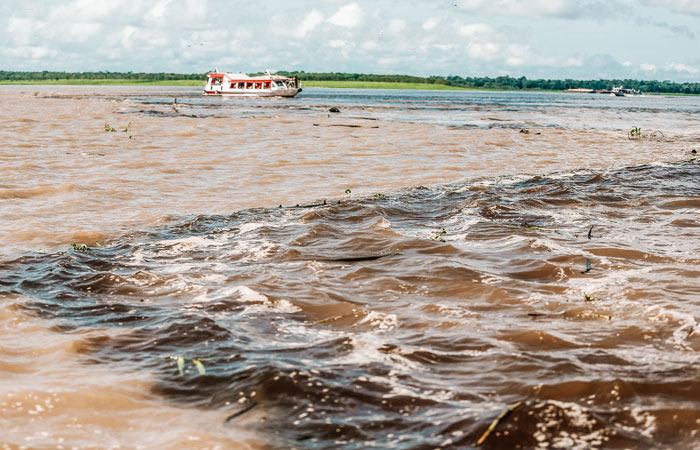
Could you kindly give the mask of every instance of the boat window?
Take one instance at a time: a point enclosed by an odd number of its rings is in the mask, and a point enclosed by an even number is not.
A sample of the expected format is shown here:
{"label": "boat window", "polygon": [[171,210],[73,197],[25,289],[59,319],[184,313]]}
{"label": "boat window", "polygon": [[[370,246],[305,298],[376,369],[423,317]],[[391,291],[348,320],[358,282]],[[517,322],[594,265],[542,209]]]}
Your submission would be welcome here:
{"label": "boat window", "polygon": [[222,78],[218,77],[214,77],[212,78],[211,79],[211,83],[212,85],[216,85],[221,84],[222,80]]}

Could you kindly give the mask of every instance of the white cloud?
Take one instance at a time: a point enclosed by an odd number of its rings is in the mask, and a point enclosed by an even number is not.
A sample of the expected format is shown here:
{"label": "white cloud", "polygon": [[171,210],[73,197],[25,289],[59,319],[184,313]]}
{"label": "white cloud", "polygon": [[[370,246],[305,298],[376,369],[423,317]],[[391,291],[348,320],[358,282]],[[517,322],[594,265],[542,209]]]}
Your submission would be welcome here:
{"label": "white cloud", "polygon": [[696,68],[691,67],[684,64],[675,62],[671,62],[665,67],[667,71],[680,72],[685,72],[691,74],[697,74],[700,70]]}
{"label": "white cloud", "polygon": [[[515,55],[506,55],[502,50],[502,44],[507,42],[507,36],[498,33],[489,25],[481,23],[475,23],[460,26],[458,33],[468,40],[466,46],[468,55],[472,58],[484,61],[490,61],[498,59],[504,59],[515,58]],[[511,59],[512,65],[519,65],[518,61]]]}
{"label": "white cloud", "polygon": [[70,35],[72,39],[76,42],[86,42],[92,38],[100,34],[102,29],[102,25],[98,23],[93,23],[79,22],[71,25],[70,30]]}
{"label": "white cloud", "polygon": [[666,8],[681,14],[688,14],[696,16],[700,16],[700,3],[696,0],[647,0],[643,2],[650,6],[654,6]]}
{"label": "white cloud", "polygon": [[293,32],[293,36],[299,38],[305,37],[313,31],[317,26],[323,22],[323,16],[320,12],[316,10],[311,10],[305,17],[301,23]]}
{"label": "white cloud", "polygon": [[342,7],[331,17],[327,20],[332,24],[340,27],[349,28],[354,28],[360,25],[362,21],[362,10],[357,3],[351,3]]}
{"label": "white cloud", "polygon": [[22,18],[12,16],[8,22],[7,31],[16,45],[25,46],[31,45],[36,41],[40,41],[39,37],[39,33],[44,27],[46,23],[29,18]]}
{"label": "white cloud", "polygon": [[1,53],[8,57],[20,57],[24,59],[28,58],[32,60],[41,60],[42,58],[53,57],[57,56],[58,53],[54,50],[45,47],[39,46],[26,46],[22,47],[17,47],[8,49],[4,49]]}
{"label": "white cloud", "polygon": [[362,43],[361,46],[362,49],[367,51],[371,51],[378,50],[380,47],[378,43],[374,40],[369,40]]}
{"label": "white cloud", "polygon": [[154,3],[151,7],[145,14],[143,18],[144,25],[153,26],[161,26],[165,25],[166,21],[166,14],[170,9],[170,5],[174,0],[161,0]]}
{"label": "white cloud", "polygon": [[491,0],[454,0],[457,7],[472,12],[506,16],[546,17],[572,19],[591,15],[604,17],[607,12],[614,6],[615,1],[588,0]]}
{"label": "white cloud", "polygon": [[344,48],[347,46],[347,42],[343,40],[333,40],[329,41],[329,46],[333,48]]}
{"label": "white cloud", "polygon": [[406,29],[408,25],[406,21],[402,19],[392,19],[389,23],[389,27],[388,27],[391,32],[395,34],[398,34],[402,32]]}
{"label": "white cloud", "polygon": [[429,31],[435,28],[440,22],[440,20],[434,17],[429,17],[422,25],[422,29],[426,31]]}
{"label": "white cloud", "polygon": [[655,64],[647,63],[643,63],[640,65],[640,69],[643,71],[649,72],[651,71],[655,71],[657,70],[657,66]]}

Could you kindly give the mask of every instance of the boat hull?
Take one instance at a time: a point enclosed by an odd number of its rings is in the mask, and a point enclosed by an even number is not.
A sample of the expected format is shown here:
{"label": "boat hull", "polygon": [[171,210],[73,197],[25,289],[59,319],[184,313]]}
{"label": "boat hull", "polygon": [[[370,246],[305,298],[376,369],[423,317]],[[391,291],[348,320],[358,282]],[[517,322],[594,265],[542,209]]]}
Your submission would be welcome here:
{"label": "boat hull", "polygon": [[296,88],[292,89],[261,90],[204,90],[205,95],[232,97],[285,97],[290,98],[295,96],[303,90],[300,88]]}

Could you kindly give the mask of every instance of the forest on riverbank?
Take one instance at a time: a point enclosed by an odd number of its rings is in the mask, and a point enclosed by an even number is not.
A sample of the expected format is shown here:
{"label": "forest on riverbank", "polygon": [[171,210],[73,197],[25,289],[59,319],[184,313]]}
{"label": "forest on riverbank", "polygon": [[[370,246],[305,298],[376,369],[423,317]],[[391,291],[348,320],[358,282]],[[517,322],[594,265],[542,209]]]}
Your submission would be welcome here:
{"label": "forest on riverbank", "polygon": [[[575,88],[602,90],[621,85],[629,89],[637,89],[645,93],[691,94],[700,95],[700,82],[696,83],[650,80],[614,79],[581,80],[569,79],[530,79],[523,77],[500,76],[496,77],[464,77],[455,75],[422,77],[407,75],[389,75],[330,72],[278,71],[279,75],[296,76],[309,86],[318,85],[333,87],[333,81],[340,87],[353,86],[371,86],[379,82],[384,88],[392,83],[402,87],[412,84],[419,84],[425,87],[497,90],[536,90],[557,91]],[[206,74],[154,73],[112,72],[107,71],[91,72],[72,72],[38,71],[34,72],[0,71],[0,84],[147,84],[170,85],[201,85],[206,79]]]}

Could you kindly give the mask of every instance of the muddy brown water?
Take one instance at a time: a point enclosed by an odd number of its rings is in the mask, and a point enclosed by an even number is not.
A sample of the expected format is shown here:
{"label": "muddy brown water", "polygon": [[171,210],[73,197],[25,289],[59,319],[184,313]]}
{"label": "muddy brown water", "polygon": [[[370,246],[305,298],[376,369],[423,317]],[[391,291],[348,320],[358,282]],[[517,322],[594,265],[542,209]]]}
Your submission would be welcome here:
{"label": "muddy brown water", "polygon": [[[499,413],[522,401],[480,444],[485,448],[693,448],[700,444],[700,325],[700,188],[698,98],[617,98],[569,94],[404,92],[307,89],[296,99],[210,99],[191,88],[82,87],[0,87],[0,333],[0,443],[7,448],[472,448]],[[642,139],[627,138],[632,126],[642,127]]]}

